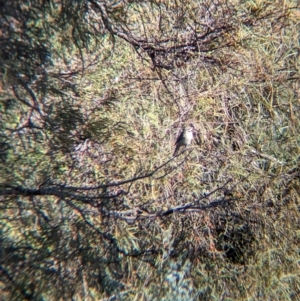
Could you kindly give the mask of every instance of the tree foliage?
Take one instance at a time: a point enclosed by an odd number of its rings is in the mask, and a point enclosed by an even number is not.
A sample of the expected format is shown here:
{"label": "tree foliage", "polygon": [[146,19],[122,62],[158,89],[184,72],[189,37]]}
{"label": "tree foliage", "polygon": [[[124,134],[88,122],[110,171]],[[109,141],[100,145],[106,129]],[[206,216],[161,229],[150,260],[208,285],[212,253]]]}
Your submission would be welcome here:
{"label": "tree foliage", "polygon": [[[0,4],[0,107],[1,120],[0,161],[1,167],[0,190],[1,221],[0,234],[0,286],[4,300],[294,300],[300,295],[299,258],[299,190],[299,3],[295,1],[206,0],[172,1],[73,1],[30,0],[25,2],[7,1]],[[193,145],[185,149],[176,157],[172,157],[176,136],[183,125],[192,122],[197,130]]]}

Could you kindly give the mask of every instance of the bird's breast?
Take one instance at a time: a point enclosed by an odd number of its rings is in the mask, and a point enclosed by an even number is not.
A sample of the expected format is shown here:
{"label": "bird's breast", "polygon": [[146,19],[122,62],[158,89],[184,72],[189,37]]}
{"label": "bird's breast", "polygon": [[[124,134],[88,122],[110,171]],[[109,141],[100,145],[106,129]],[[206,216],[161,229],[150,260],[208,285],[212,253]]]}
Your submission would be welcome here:
{"label": "bird's breast", "polygon": [[186,135],[186,140],[185,138],[186,142],[187,145],[191,144],[191,142],[193,138],[193,133],[191,132],[187,132]]}

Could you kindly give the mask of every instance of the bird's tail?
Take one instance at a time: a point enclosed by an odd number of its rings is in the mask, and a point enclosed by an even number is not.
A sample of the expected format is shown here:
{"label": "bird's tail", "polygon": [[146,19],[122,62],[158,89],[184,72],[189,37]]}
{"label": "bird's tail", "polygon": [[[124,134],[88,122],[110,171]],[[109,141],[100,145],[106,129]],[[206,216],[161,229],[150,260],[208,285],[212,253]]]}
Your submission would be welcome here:
{"label": "bird's tail", "polygon": [[179,150],[181,145],[180,144],[176,144],[176,146],[175,150],[173,154],[173,157],[176,156]]}

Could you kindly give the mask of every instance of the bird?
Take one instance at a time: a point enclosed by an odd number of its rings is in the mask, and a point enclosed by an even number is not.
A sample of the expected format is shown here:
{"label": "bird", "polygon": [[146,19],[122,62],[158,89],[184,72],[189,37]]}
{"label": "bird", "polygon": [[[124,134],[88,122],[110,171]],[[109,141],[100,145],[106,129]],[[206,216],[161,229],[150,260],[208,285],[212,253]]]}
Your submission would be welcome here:
{"label": "bird", "polygon": [[177,139],[175,144],[176,146],[173,155],[174,156],[178,153],[179,149],[183,146],[187,146],[190,145],[193,139],[194,135],[194,127],[191,123],[189,126],[183,128],[183,129]]}

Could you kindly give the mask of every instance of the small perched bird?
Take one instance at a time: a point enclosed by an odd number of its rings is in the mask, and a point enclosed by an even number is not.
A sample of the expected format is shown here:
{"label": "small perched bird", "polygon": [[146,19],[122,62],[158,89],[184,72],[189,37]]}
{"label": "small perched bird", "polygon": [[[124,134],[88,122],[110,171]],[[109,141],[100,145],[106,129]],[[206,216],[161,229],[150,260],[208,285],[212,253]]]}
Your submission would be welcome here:
{"label": "small perched bird", "polygon": [[179,150],[182,146],[186,146],[190,145],[193,139],[194,126],[191,123],[188,127],[184,127],[177,139],[175,144],[176,146],[175,150],[173,154],[174,157],[178,152]]}

